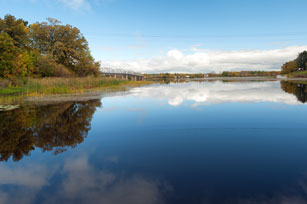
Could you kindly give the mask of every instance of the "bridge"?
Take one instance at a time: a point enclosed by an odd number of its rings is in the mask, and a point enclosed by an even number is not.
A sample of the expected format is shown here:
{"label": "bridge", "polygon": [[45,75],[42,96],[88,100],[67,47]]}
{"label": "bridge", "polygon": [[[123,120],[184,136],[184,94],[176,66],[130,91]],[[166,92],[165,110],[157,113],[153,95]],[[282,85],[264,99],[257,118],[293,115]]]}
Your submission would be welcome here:
{"label": "bridge", "polygon": [[140,73],[128,70],[120,69],[106,68],[108,67],[103,67],[100,69],[103,75],[107,77],[113,78],[117,78],[121,79],[137,81],[144,81],[144,76]]}

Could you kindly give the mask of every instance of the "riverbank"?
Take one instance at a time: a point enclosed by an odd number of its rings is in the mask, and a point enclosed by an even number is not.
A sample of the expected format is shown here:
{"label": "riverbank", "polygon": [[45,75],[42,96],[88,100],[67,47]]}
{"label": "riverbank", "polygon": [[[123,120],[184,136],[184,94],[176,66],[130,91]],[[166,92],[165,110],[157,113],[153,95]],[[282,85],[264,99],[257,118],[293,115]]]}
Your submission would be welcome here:
{"label": "riverbank", "polygon": [[288,75],[289,78],[306,78],[307,80],[307,71],[305,70],[303,71],[298,71],[290,73]]}
{"label": "riverbank", "polygon": [[78,78],[72,77],[74,78],[30,78],[17,80],[13,83],[6,79],[0,79],[0,103],[11,103],[15,101],[21,100],[27,97],[33,97],[52,96],[57,95],[78,94],[82,93],[99,91],[102,92],[119,91],[123,91],[131,87],[135,87],[153,83],[146,81],[131,81],[115,79],[108,78],[102,77],[86,77]]}

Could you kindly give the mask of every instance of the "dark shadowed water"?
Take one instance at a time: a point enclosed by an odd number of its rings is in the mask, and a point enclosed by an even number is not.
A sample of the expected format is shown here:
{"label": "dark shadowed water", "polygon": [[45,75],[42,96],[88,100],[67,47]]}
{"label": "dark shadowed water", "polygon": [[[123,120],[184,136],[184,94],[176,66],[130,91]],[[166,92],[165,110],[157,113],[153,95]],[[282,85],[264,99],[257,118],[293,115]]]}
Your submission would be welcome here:
{"label": "dark shadowed water", "polygon": [[165,203],[180,204],[261,203],[307,203],[307,106],[304,104],[307,98],[306,85],[291,82],[216,82],[196,82],[162,85],[154,85],[133,89],[121,95],[83,102],[67,102],[56,105],[35,106],[29,105],[0,113],[0,203],[88,203],[117,204],[146,204]]}

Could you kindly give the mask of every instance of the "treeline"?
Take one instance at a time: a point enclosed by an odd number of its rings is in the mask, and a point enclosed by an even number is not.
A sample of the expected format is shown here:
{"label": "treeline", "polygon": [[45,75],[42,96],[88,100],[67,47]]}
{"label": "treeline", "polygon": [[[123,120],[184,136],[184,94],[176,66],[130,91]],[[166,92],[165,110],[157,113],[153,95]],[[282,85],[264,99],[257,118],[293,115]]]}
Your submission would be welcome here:
{"label": "treeline", "polygon": [[19,77],[51,77],[86,76],[99,74],[99,63],[95,62],[92,56],[91,56],[87,41],[78,28],[67,25],[62,25],[61,22],[55,19],[49,18],[47,22],[36,23],[30,24],[26,21],[22,19],[17,19],[11,15],[6,15],[3,19],[0,17],[0,77],[10,78]]}
{"label": "treeline", "polygon": [[225,71],[221,73],[210,73],[206,74],[200,73],[191,74],[187,73],[169,73],[149,74],[145,74],[145,77],[148,79],[178,79],[195,78],[214,77],[275,77],[278,75],[280,75],[280,71],[245,71],[231,72]]}
{"label": "treeline", "polygon": [[160,73],[158,74],[144,74],[147,79],[175,79],[192,78],[203,78],[204,76],[204,74],[200,73],[193,74],[183,73]]}
{"label": "treeline", "polygon": [[293,72],[307,70],[307,51],[303,51],[305,52],[300,53],[297,58],[291,61],[284,63],[281,69],[281,74],[289,74]]}
{"label": "treeline", "polygon": [[278,71],[247,71],[231,72],[225,71],[219,74],[214,73],[210,73],[209,72],[208,77],[274,77],[280,74],[280,72]]}

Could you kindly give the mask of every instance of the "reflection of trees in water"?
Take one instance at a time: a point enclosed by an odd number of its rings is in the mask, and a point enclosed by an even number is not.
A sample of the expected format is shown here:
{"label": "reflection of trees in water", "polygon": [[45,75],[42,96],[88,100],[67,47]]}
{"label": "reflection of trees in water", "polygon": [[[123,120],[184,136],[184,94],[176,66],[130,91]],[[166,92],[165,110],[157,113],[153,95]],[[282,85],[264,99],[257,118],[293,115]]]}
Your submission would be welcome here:
{"label": "reflection of trees in water", "polygon": [[54,151],[55,154],[65,151],[67,147],[74,147],[78,144],[82,143],[84,139],[87,135],[90,128],[92,116],[97,107],[101,105],[100,100],[92,100],[85,102],[72,102],[56,105],[43,106],[32,108],[25,106],[19,109],[5,112],[0,112],[0,161],[7,161],[12,156],[14,161],[18,161],[37,147],[41,148],[44,151]]}
{"label": "reflection of trees in water", "polygon": [[289,81],[281,81],[281,87],[285,92],[290,93],[296,96],[299,101],[303,103],[305,103],[307,100],[307,86],[306,84],[302,84],[297,82]]}

